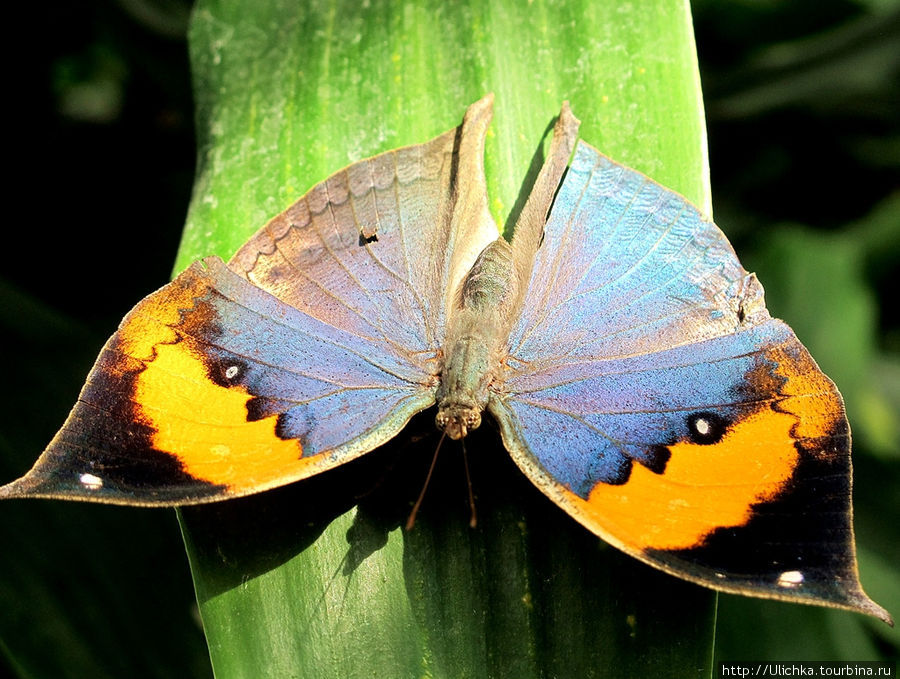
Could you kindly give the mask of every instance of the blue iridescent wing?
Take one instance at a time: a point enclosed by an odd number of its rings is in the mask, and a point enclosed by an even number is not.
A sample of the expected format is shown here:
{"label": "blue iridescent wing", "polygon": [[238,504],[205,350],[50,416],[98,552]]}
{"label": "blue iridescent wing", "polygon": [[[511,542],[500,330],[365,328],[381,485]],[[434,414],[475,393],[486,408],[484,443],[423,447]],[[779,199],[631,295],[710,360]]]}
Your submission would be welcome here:
{"label": "blue iridescent wing", "polygon": [[439,376],[438,354],[445,330],[446,296],[497,231],[487,212],[482,165],[484,135],[492,112],[490,96],[469,108],[463,125],[421,145],[395,150],[350,166],[312,188],[302,199],[266,225],[226,265],[215,257],[197,263],[131,311],[101,353],[67,422],[27,476],[0,489],[0,497],[60,497],[129,504],[189,504],[248,494],[304,478],[359,456],[392,438],[415,412],[432,405]]}
{"label": "blue iridescent wing", "polygon": [[722,232],[680,196],[580,143],[555,201],[535,263],[521,316],[512,331],[503,374],[489,408],[500,424],[504,442],[523,471],[562,508],[613,545],[668,572],[722,590],[846,607],[884,617],[886,613],[866,597],[858,583],[850,517],[850,437],[840,395],[785,324],[769,317],[758,281],[743,269]]}
{"label": "blue iridescent wing", "polygon": [[406,354],[433,357],[443,340],[449,298],[484,246],[498,237],[496,225],[488,214],[482,162],[484,137],[491,115],[492,96],[470,106],[463,125],[425,144],[398,149],[354,164],[311,189],[303,198],[268,223],[237,252],[228,265],[253,283],[289,305],[323,321]]}
{"label": "blue iridescent wing", "polygon": [[68,420],[28,475],[4,488],[0,495],[68,498],[128,504],[183,504],[221,499],[256,492],[314,474],[372,449],[399,431],[413,414],[432,403],[434,387],[421,365],[396,352],[372,352],[372,344],[290,307],[241,278],[216,257],[193,265],[169,284],[139,303],[127,316],[102,351]]}

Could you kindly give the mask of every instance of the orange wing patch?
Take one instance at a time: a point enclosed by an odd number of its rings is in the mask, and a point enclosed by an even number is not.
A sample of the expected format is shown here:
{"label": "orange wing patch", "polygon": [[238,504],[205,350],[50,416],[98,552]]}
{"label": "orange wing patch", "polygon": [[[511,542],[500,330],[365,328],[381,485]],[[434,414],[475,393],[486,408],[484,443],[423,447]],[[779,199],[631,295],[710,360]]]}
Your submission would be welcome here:
{"label": "orange wing patch", "polygon": [[766,408],[754,412],[748,417],[735,423],[718,443],[702,445],[683,441],[670,446],[671,456],[663,474],[657,474],[638,464],[634,465],[628,482],[620,486],[599,483],[594,487],[586,501],[572,493],[567,493],[571,502],[580,506],[582,519],[636,549],[682,549],[697,546],[705,536],[718,528],[743,525],[750,519],[753,504],[770,499],[780,491],[793,472],[799,455],[790,436],[797,419],[793,416]]}
{"label": "orange wing patch", "polygon": [[170,285],[143,300],[125,319],[119,331],[120,359],[113,368],[120,371],[137,371],[134,380],[134,400],[138,417],[151,429],[151,446],[177,458],[185,473],[199,480],[227,487],[227,494],[241,494],[277,485],[287,478],[298,478],[314,472],[320,457],[304,458],[300,441],[281,439],[276,433],[277,415],[249,422],[247,403],[253,396],[240,384],[227,387],[218,385],[209,376],[204,355],[196,338],[206,337],[216,324],[215,309],[203,299],[210,291],[209,281],[195,265],[180,276],[177,285]]}
{"label": "orange wing patch", "polygon": [[[785,489],[800,461],[801,452],[796,445],[830,436],[845,415],[837,390],[799,343],[795,341],[774,347],[766,352],[767,362],[774,370],[762,368],[747,376],[758,394],[775,394],[776,400],[752,410],[730,426],[726,434],[715,444],[697,444],[683,440],[667,447],[671,454],[663,474],[657,474],[640,465],[634,465],[628,482],[622,485],[596,484],[586,501],[571,493],[565,492],[585,522],[637,549],[676,550],[698,547],[715,529],[744,526],[752,517],[754,505],[772,500]],[[804,450],[823,455],[830,454],[820,446],[804,446]]]}
{"label": "orange wing patch", "polygon": [[199,479],[228,486],[230,491],[239,492],[243,489],[259,489],[287,476],[297,476],[304,467],[310,466],[311,459],[303,459],[300,441],[280,439],[276,433],[277,415],[251,422],[247,420],[247,403],[252,397],[242,386],[220,387],[210,380],[201,354],[192,348],[190,339],[171,344],[158,344],[155,348],[156,356],[137,377],[135,399],[146,422],[156,432],[151,436],[154,447],[177,457],[187,473]]}
{"label": "orange wing patch", "polygon": [[[195,265],[187,270],[178,277],[177,284],[170,284],[143,299],[124,319],[117,334],[119,339],[121,352],[126,356],[145,362],[152,360],[154,355],[156,345],[175,342],[178,336],[174,328],[182,322],[183,312],[193,308],[197,299],[209,290],[208,282],[199,275]],[[124,365],[115,367],[125,369]]]}
{"label": "orange wing patch", "polygon": [[797,340],[789,344],[774,348],[767,353],[777,366],[775,373],[785,379],[780,391],[785,397],[778,402],[778,410],[796,415],[797,425],[792,434],[797,440],[816,439],[829,435],[845,417],[843,402],[839,393],[833,382],[824,374],[806,350]]}

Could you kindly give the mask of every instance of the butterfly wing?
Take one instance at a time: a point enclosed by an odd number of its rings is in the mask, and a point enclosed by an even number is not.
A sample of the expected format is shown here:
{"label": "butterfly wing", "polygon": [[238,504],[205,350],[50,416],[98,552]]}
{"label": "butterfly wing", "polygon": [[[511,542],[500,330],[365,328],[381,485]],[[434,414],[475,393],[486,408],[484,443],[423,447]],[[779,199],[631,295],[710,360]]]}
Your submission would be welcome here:
{"label": "butterfly wing", "polygon": [[489,406],[501,426],[504,442],[518,464],[548,496],[596,534],[628,553],[673,574],[723,591],[841,606],[887,619],[885,611],[865,597],[857,578],[850,510],[850,435],[840,395],[785,323],[769,318],[758,281],[744,271],[723,234],[683,198],[581,143],[555,202],[537,256],[521,318],[512,331],[504,381]]}
{"label": "butterfly wing", "polygon": [[216,257],[193,265],[168,285],[136,305],[102,351],[67,422],[28,475],[6,489],[14,495],[49,496],[135,504],[185,504],[255,492],[311,475],[371,449],[394,435],[415,412],[431,404],[434,389],[421,365],[396,352],[376,351],[357,336],[293,309],[231,271]]}
{"label": "butterfly wing", "polygon": [[482,158],[486,131],[491,116],[492,94],[469,107],[462,126],[421,145],[401,148],[352,165],[311,189],[306,196],[267,224],[236,253],[229,265],[259,287],[312,316],[365,337],[402,347],[402,351],[434,354],[443,341],[448,301],[482,249],[499,235],[488,210]]}
{"label": "butterfly wing", "polygon": [[304,478],[363,454],[393,437],[414,413],[432,404],[438,379],[437,355],[444,328],[445,292],[498,232],[487,214],[483,175],[467,170],[479,165],[492,102],[488,97],[469,108],[463,126],[421,145],[398,150],[354,164],[311,189],[303,198],[264,227],[226,265],[215,257],[200,261],[134,308],[102,351],[69,418],[29,474],[0,490],[0,497],[33,496],[70,498],[129,504],[188,504],[245,495]]}

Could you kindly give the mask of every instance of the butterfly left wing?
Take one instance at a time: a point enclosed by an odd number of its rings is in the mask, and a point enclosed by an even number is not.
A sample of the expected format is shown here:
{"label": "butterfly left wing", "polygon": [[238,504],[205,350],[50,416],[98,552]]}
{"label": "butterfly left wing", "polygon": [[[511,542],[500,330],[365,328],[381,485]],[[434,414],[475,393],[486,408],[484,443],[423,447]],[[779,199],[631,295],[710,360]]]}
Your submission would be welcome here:
{"label": "butterfly left wing", "polygon": [[144,299],[127,316],[102,351],[69,418],[27,476],[0,489],[0,497],[47,497],[142,505],[191,504],[256,492],[309,476],[366,452],[394,436],[413,414],[434,402],[434,380],[417,364],[316,319],[286,305],[232,271],[216,257],[195,263],[168,285]]}
{"label": "butterfly left wing", "polygon": [[743,270],[723,234],[684,199],[581,143],[553,206],[535,262],[521,317],[512,331],[504,378],[489,406],[499,423],[505,444],[520,467],[556,503],[598,535],[629,554],[675,575],[724,591],[844,607],[888,619],[887,613],[865,595],[858,582],[851,519],[850,435],[840,395],[787,326],[769,317],[758,281]]}
{"label": "butterfly left wing", "polygon": [[68,420],[28,475],[0,489],[0,498],[25,496],[69,498],[128,504],[190,504],[254,493],[310,476],[360,455],[391,439],[414,413],[434,403],[448,296],[484,245],[498,235],[487,208],[482,159],[493,98],[489,95],[468,108],[463,124],[423,144],[395,150],[350,165],[312,188],[304,197],[268,223],[226,265],[215,257],[195,264],[129,313],[98,359]]}

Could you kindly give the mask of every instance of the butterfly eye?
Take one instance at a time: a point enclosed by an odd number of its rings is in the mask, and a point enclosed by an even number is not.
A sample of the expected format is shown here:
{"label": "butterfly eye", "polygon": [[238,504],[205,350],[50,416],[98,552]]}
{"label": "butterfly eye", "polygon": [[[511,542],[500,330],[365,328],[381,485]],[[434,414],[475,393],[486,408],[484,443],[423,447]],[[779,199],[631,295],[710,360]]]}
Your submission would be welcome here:
{"label": "butterfly eye", "polygon": [[709,412],[698,412],[690,415],[687,419],[687,424],[690,438],[693,443],[706,445],[716,443],[721,440],[728,428],[728,422],[717,413]]}

